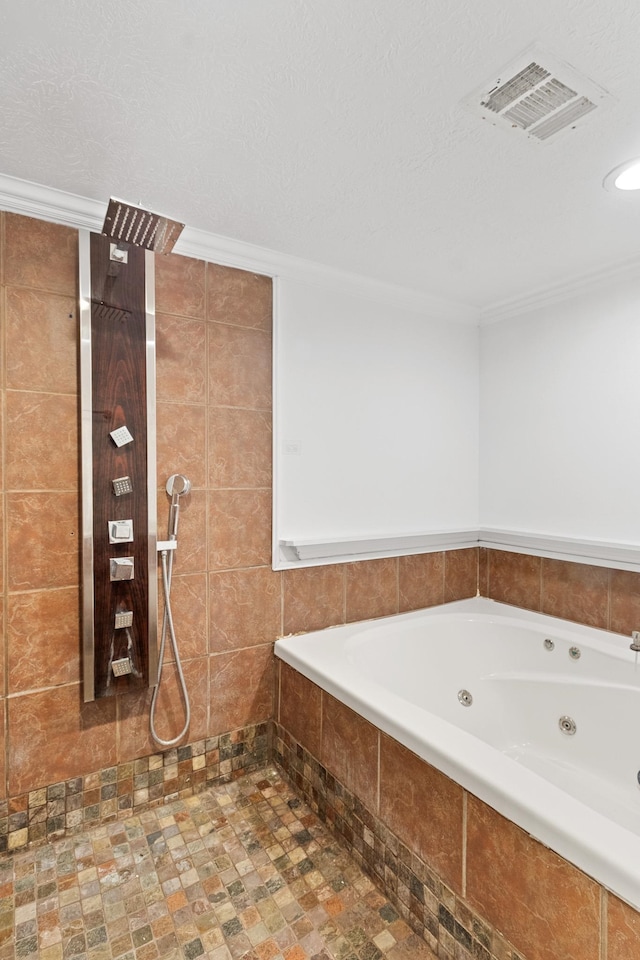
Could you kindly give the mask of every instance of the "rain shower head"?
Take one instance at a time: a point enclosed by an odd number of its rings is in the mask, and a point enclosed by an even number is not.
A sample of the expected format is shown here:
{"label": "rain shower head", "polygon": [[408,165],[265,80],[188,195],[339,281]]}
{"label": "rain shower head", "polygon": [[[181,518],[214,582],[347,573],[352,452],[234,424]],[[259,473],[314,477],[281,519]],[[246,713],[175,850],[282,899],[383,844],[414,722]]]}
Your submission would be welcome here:
{"label": "rain shower head", "polygon": [[134,245],[158,253],[169,254],[184,228],[184,224],[151,212],[143,208],[111,197],[101,233],[115,241]]}

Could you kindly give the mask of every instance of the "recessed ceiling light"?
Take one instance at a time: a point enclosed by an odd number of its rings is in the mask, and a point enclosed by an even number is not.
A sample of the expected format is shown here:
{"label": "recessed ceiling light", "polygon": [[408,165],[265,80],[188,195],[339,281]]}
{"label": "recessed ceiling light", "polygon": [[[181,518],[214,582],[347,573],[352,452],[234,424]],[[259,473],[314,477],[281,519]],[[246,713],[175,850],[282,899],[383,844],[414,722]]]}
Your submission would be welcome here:
{"label": "recessed ceiling light", "polygon": [[620,165],[613,169],[605,178],[602,185],[608,190],[615,192],[621,191],[627,193],[634,191],[640,191],[640,158],[636,158]]}

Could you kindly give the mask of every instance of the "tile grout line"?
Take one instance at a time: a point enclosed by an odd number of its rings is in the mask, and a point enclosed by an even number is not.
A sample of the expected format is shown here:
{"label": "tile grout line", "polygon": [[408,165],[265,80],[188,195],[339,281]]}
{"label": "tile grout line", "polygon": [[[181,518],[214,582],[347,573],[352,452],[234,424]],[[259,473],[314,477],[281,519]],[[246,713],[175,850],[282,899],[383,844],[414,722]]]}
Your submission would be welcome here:
{"label": "tile grout line", "polygon": [[2,448],[0,452],[1,489],[0,493],[2,509],[2,536],[0,546],[2,566],[2,615],[0,626],[2,630],[3,644],[2,656],[3,672],[2,692],[3,696],[2,713],[3,735],[2,760],[4,767],[1,787],[5,797],[9,797],[9,704],[7,696],[9,691],[9,662],[7,636],[9,594],[8,587],[8,503],[5,489],[6,479],[6,428],[7,352],[6,348],[7,304],[5,275],[6,261],[6,217],[4,212],[0,212],[0,268],[2,272],[0,278],[0,348],[2,355],[0,374],[1,387],[0,408],[0,423],[2,434]]}
{"label": "tile grout line", "polygon": [[[209,367],[209,354],[210,346],[208,325],[205,329],[205,374],[207,385],[204,408],[205,412],[205,482],[206,486],[205,501],[205,596],[206,602],[207,676],[208,680],[206,714],[206,728],[208,733],[211,729],[212,717],[212,673],[213,669],[212,652],[212,645],[214,633],[211,578],[210,561],[210,550],[212,535],[210,527],[211,514],[210,493],[209,487],[212,438],[210,428],[211,411],[210,402],[210,390],[208,373]],[[207,269],[205,265],[204,276],[204,318],[206,323],[208,306]]]}
{"label": "tile grout line", "polygon": [[285,581],[283,575],[284,571],[280,571],[280,636],[284,636],[285,632]]}
{"label": "tile grout line", "polygon": [[276,678],[277,698],[275,708],[278,723],[280,723],[281,701],[282,673],[282,661],[278,658],[276,662],[277,674]]}
{"label": "tile grout line", "polygon": [[467,833],[468,825],[467,821],[468,809],[468,795],[466,790],[463,790],[462,799],[462,827],[461,836],[462,848],[461,869],[462,875],[461,879],[462,895],[466,900],[467,894]]}
{"label": "tile grout line", "polygon": [[609,893],[601,886],[600,897],[600,956],[599,960],[608,960],[608,901]]}
{"label": "tile grout line", "polygon": [[341,565],[343,569],[342,582],[342,592],[343,596],[342,607],[342,622],[345,623],[347,622],[347,564],[345,563]]}
{"label": "tile grout line", "polygon": [[378,728],[377,735],[377,786],[376,809],[377,816],[380,816],[381,795],[381,733]]}

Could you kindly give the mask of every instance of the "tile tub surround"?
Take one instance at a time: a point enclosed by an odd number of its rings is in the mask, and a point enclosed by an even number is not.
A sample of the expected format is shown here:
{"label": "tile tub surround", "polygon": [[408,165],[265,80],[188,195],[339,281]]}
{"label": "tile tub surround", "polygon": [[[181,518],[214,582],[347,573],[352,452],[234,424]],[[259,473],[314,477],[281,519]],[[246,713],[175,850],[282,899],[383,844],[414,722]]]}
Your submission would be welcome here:
{"label": "tile tub surround", "polygon": [[0,960],[34,957],[51,960],[74,957],[84,960],[194,960],[200,957],[227,960],[436,960],[433,954],[288,785],[272,767],[183,800],[135,813],[130,819],[93,827],[78,835],[10,856],[0,862]]}
{"label": "tile tub surround", "polygon": [[[9,799],[0,802],[0,849],[14,849],[89,823],[109,820],[116,812],[173,795],[177,790],[198,789],[229,771],[223,761],[231,761],[234,773],[267,758],[264,747],[254,748],[253,743],[263,736],[264,722],[179,746],[180,786],[176,786],[174,772],[176,750],[163,753],[149,752],[146,739],[147,697],[123,697],[117,706],[117,729],[122,762],[104,747],[104,704],[80,705],[77,684],[71,684],[68,670],[78,670],[78,661],[71,663],[60,656],[60,684],[31,696],[12,696],[6,701],[13,730],[30,729],[29,743],[24,748],[15,734],[16,750],[27,751],[28,763],[10,753]],[[373,575],[359,577],[360,564],[345,565],[287,572],[283,577],[263,568],[211,574],[214,595],[211,612],[210,649],[227,654],[215,662],[219,673],[211,685],[211,712],[216,730],[228,718],[242,720],[244,713],[237,686],[248,684],[250,695],[259,697],[265,661],[260,636],[268,621],[270,631],[279,632],[281,615],[285,623],[324,626],[345,621],[353,587],[360,605],[366,595],[361,584],[384,583],[386,591],[395,590],[403,609],[424,599],[425,588],[441,603],[444,595],[448,557],[441,553],[420,557],[408,557],[374,566]],[[183,630],[180,637],[189,689],[199,695],[193,712],[201,711],[209,692],[199,671],[200,632],[196,625],[202,605],[202,578],[195,574],[174,578],[174,613]],[[77,609],[78,590],[70,588],[44,592],[12,595],[16,619],[13,636],[28,638],[38,631],[43,640],[60,635],[49,615]],[[474,592],[476,556],[464,550],[453,562],[456,580],[447,588]],[[27,678],[46,678],[42,661],[20,659],[14,682],[28,684]],[[217,743],[230,745],[231,756],[221,747],[221,770],[217,770]],[[271,714],[271,688],[259,713]],[[50,715],[47,724],[37,722],[41,712]],[[116,715],[115,704],[107,702],[112,718]],[[378,604],[377,592],[372,592],[371,605]],[[96,756],[105,764],[95,770]],[[36,703],[35,716],[26,709]],[[112,786],[117,783],[117,804]],[[271,645],[266,652],[271,664]],[[69,740],[77,746],[70,751]]]}
{"label": "tile tub surround", "polygon": [[627,635],[640,627],[640,573],[491,549],[481,548],[479,552],[479,591],[482,596],[538,612]]}
{"label": "tile tub surround", "polygon": [[281,661],[279,683],[279,711],[274,742],[275,758],[308,803],[351,849],[357,862],[379,881],[405,920],[411,923],[438,956],[451,960],[515,960],[617,960],[640,956],[640,914],[562,858],[342,704]]}

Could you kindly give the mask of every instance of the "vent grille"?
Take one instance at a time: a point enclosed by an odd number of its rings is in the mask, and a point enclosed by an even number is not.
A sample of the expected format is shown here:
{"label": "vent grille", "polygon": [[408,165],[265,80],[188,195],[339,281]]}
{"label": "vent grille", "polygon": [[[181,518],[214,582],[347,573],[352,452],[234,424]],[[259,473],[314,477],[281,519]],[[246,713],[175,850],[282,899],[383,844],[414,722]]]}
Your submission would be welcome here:
{"label": "vent grille", "polygon": [[587,78],[580,75],[567,64],[557,61],[534,46],[505,68],[498,79],[489,82],[464,100],[463,104],[497,125],[502,125],[540,141],[548,141],[564,130],[574,128],[578,122],[609,99],[607,92]]}
{"label": "vent grille", "polygon": [[548,71],[535,63],[530,63],[527,67],[502,85],[493,91],[482,105],[495,113],[500,113],[517,99],[532,90],[550,75]]}
{"label": "vent grille", "polygon": [[546,140],[567,127],[572,126],[581,118],[595,109],[597,105],[585,97],[581,97],[576,101],[571,103],[564,109],[558,112],[553,116],[549,117],[544,123],[540,123],[532,133],[540,140]]}
{"label": "vent grille", "polygon": [[552,113],[577,96],[577,92],[555,79],[553,79],[543,85],[539,89],[522,99],[510,109],[505,112],[505,116],[524,129],[546,118]]}

